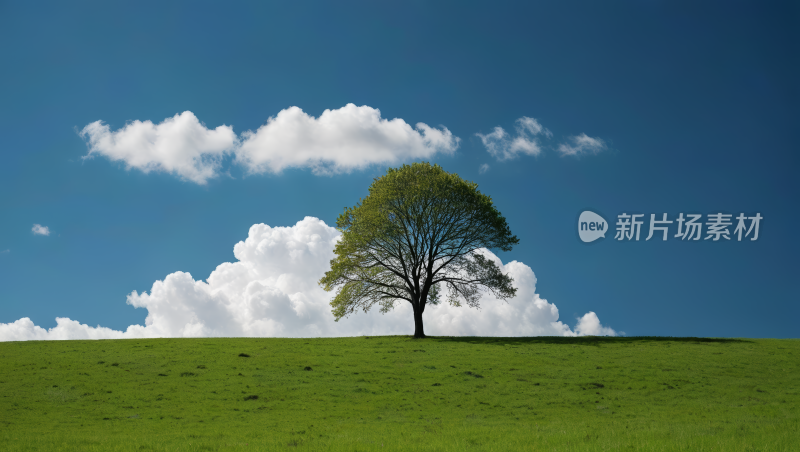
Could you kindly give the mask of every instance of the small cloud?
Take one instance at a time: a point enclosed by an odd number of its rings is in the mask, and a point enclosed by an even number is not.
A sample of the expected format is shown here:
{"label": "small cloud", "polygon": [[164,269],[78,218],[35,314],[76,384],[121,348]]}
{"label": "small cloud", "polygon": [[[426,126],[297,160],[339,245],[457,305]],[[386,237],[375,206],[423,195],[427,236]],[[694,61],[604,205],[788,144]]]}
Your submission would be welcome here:
{"label": "small cloud", "polygon": [[487,172],[490,168],[491,167],[487,164],[485,163],[481,165],[479,169],[479,174],[483,174]]}
{"label": "small cloud", "polygon": [[85,126],[78,134],[86,140],[90,152],[83,159],[89,159],[98,154],[114,161],[123,161],[129,169],[135,168],[145,173],[153,172],[166,172],[201,185],[218,175],[223,157],[234,149],[238,139],[231,126],[222,125],[210,130],[189,110],[156,124],[148,120],[130,122],[120,129],[112,131],[109,126],[101,121],[96,121]]}
{"label": "small cloud", "polygon": [[325,111],[317,118],[311,116],[298,107],[292,107],[282,110],[255,131],[244,131],[240,138],[241,144],[236,150],[236,161],[245,167],[249,174],[278,173],[288,168],[310,168],[314,174],[321,175],[344,173],[374,165],[395,165],[402,162],[431,158],[439,154],[452,155],[459,146],[459,138],[455,136],[445,127],[436,128],[420,122],[413,127],[401,118],[387,119],[382,117],[380,110],[365,105],[360,107],[351,103],[339,109]]}
{"label": "small cloud", "polygon": [[598,317],[594,312],[590,311],[583,316],[579,318],[575,330],[578,335],[583,336],[589,335],[592,336],[612,336],[625,335],[621,332],[617,332],[611,328],[602,325]]}
{"label": "small cloud", "polygon": [[0,254],[6,254],[10,253],[10,249],[5,249],[7,250],[0,251]]}
{"label": "small cloud", "polygon": [[50,235],[50,231],[48,227],[47,226],[43,226],[39,224],[34,224],[32,228],[32,232],[36,235],[41,235],[48,236]]}
{"label": "small cloud", "polygon": [[536,119],[527,117],[517,118],[515,127],[517,134],[513,138],[501,127],[495,127],[493,132],[485,135],[477,133],[489,153],[500,161],[516,158],[520,154],[524,154],[538,156],[542,151],[541,147],[537,136],[542,135],[549,138],[553,134],[541,125]]}
{"label": "small cloud", "polygon": [[572,156],[578,156],[586,154],[596,154],[608,148],[603,139],[589,137],[584,132],[582,134],[568,138],[569,143],[562,143],[557,149],[561,154],[563,156],[571,155]]}

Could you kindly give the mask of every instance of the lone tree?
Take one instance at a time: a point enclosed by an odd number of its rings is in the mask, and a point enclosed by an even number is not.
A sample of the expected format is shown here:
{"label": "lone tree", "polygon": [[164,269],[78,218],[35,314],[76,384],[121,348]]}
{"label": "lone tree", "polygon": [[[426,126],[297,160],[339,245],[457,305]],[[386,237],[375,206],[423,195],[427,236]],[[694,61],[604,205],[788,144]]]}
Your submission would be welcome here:
{"label": "lone tree", "polygon": [[448,289],[447,302],[458,307],[464,302],[471,307],[478,307],[481,289],[487,289],[500,299],[508,299],[516,294],[511,277],[502,273],[496,264],[480,253],[480,248],[493,248],[508,251],[520,240],[512,235],[505,219],[493,205],[491,198],[477,190],[477,184],[463,180],[458,175],[445,172],[440,166],[427,163],[415,163],[396,169],[389,169],[386,175],[376,178],[369,189],[369,195],[352,208],[348,208],[337,218],[337,228],[343,235],[334,250],[336,256],[331,262],[331,268],[318,283],[327,291],[338,290],[331,304],[336,321],[361,309],[366,312],[377,303],[382,313],[388,312],[399,299],[409,302],[413,308],[416,338],[425,338],[422,315],[427,304],[440,304],[440,285]]}

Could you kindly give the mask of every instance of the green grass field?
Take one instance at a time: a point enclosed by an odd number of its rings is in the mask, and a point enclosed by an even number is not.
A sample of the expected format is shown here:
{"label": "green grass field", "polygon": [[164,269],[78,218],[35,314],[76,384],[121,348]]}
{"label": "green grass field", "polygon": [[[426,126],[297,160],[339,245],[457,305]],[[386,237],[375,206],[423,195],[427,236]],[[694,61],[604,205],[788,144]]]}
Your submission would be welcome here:
{"label": "green grass field", "polygon": [[456,338],[362,337],[330,339],[166,339],[0,343],[0,449],[4,451],[67,450],[116,451],[315,450],[350,451],[389,450],[528,450],[610,450],[771,451],[800,450],[800,340],[748,340],[677,338]]}

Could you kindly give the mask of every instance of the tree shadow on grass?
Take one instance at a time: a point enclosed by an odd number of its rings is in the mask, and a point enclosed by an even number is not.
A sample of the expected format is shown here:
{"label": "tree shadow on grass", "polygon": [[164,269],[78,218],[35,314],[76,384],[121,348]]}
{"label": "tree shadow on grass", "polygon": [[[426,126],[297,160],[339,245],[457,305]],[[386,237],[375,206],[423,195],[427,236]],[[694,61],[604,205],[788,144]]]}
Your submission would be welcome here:
{"label": "tree shadow on grass", "polygon": [[594,346],[651,342],[702,343],[724,343],[728,344],[747,343],[752,343],[752,340],[732,338],[675,337],[646,336],[622,337],[589,336],[575,337],[542,336],[536,337],[458,337],[430,336],[422,341],[429,340],[439,342],[454,342],[481,345],[517,345],[540,344],[567,345],[589,345]]}

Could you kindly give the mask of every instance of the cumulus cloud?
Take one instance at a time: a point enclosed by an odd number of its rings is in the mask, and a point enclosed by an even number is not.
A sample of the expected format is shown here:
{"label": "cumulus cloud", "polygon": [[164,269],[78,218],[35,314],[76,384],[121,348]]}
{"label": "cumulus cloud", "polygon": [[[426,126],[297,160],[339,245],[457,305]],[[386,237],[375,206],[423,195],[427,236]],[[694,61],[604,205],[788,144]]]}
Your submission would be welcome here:
{"label": "cumulus cloud", "polygon": [[222,125],[213,130],[208,128],[189,110],[156,124],[150,121],[132,121],[119,130],[111,131],[108,125],[98,120],[84,127],[80,132],[80,136],[86,140],[89,148],[87,159],[99,154],[113,161],[123,161],[129,169],[135,168],[147,173],[152,171],[171,173],[181,178],[200,184],[206,184],[208,180],[217,176],[223,155],[227,152],[232,151],[237,141],[237,137],[230,126]]}
{"label": "cumulus cloud", "polygon": [[551,137],[552,133],[541,125],[535,118],[523,117],[517,119],[515,124],[516,136],[512,136],[499,126],[494,128],[493,132],[485,135],[478,133],[476,134],[481,140],[489,153],[494,157],[501,161],[515,158],[521,154],[537,156],[543,151],[539,141],[539,136]]}
{"label": "cumulus cloud", "polygon": [[580,134],[580,135],[569,137],[567,143],[561,143],[557,149],[561,154],[563,156],[580,156],[586,154],[596,154],[608,148],[603,139],[589,137],[584,133]]}
{"label": "cumulus cloud", "polygon": [[[247,238],[233,247],[236,261],[219,265],[205,281],[194,279],[189,273],[175,272],[154,283],[148,292],[131,292],[126,299],[128,304],[149,311],[144,325],[131,325],[123,332],[101,327],[92,327],[67,318],[57,318],[57,326],[48,330],[35,325],[27,317],[0,326],[0,340],[90,339],[111,338],[243,336],[256,337],[323,337],[413,334],[413,315],[409,303],[397,301],[395,309],[387,314],[380,314],[377,308],[367,313],[357,313],[335,323],[329,303],[333,295],[322,290],[316,283],[328,268],[340,233],[317,218],[308,217],[291,227],[273,227],[263,224],[252,225]],[[480,310],[466,307],[455,308],[445,303],[427,307],[424,316],[426,333],[432,335],[537,336],[617,335],[614,329],[602,326],[595,312],[589,312],[580,319],[574,331],[560,320],[557,307],[536,294],[536,278],[530,267],[516,260],[505,264],[489,250],[483,253],[514,278],[517,296],[507,302],[496,299],[489,294],[483,296]]]}
{"label": "cumulus cloud", "polygon": [[39,224],[34,224],[31,230],[34,234],[35,235],[41,235],[48,236],[50,235],[50,231],[48,227],[47,226],[43,226]]}
{"label": "cumulus cloud", "polygon": [[87,141],[89,152],[84,158],[90,158],[99,155],[145,172],[157,171],[169,173],[201,185],[220,174],[224,155],[229,154],[251,174],[268,172],[278,173],[287,168],[310,168],[316,174],[327,174],[345,172],[375,164],[393,164],[418,159],[428,159],[438,154],[452,154],[458,148],[459,140],[446,127],[436,128],[418,122],[414,128],[402,119],[383,119],[379,110],[366,106],[347,105],[339,109],[326,110],[316,119],[295,106],[282,110],[254,132],[246,131],[237,137],[231,126],[222,125],[213,130],[208,128],[191,112],[187,111],[156,124],[149,121],[134,121],[115,131],[101,121],[96,121],[84,127],[78,134]]}
{"label": "cumulus cloud", "polygon": [[310,116],[297,107],[291,107],[283,110],[254,132],[248,130],[242,134],[242,142],[237,152],[237,161],[245,166],[250,173],[279,172],[286,168],[310,168],[317,174],[345,172],[375,164],[395,164],[399,162],[417,159],[429,159],[438,153],[451,154],[458,148],[459,140],[446,128],[433,128],[423,123],[417,123],[414,129],[400,117],[390,120],[382,118],[379,110],[366,106],[347,105],[337,110],[326,110],[317,118]]}
{"label": "cumulus cloud", "polygon": [[594,336],[615,336],[619,334],[624,335],[624,332],[616,333],[613,329],[602,326],[596,313],[590,311],[582,317],[578,319],[578,323],[575,328],[576,333],[581,336],[587,335]]}
{"label": "cumulus cloud", "polygon": [[[118,339],[132,337],[144,337],[142,336],[133,336],[101,326],[92,327],[67,318],[56,318],[57,326],[49,329],[42,328],[34,324],[27,316],[12,323],[4,324],[0,322],[0,341],[41,340],[97,339]],[[129,331],[138,324],[128,328]]]}

